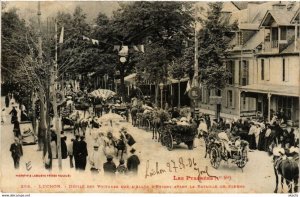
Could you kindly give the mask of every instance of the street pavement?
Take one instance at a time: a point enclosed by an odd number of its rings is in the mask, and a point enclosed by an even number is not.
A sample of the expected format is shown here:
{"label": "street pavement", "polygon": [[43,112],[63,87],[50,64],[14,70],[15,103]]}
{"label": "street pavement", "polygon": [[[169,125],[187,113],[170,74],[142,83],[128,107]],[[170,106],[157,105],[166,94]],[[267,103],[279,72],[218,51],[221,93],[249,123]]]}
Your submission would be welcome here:
{"label": "street pavement", "polygon": [[[99,183],[130,184],[151,185],[149,184],[170,185],[182,185],[182,188],[178,189],[159,188],[128,190],[132,192],[142,191],[151,192],[200,192],[217,193],[228,192],[232,193],[243,192],[249,193],[253,192],[266,193],[270,193],[274,191],[275,185],[275,175],[274,177],[272,158],[265,152],[259,151],[249,152],[249,161],[243,170],[240,169],[230,161],[227,163],[223,161],[218,169],[212,168],[208,158],[204,159],[205,150],[204,141],[201,139],[196,139],[196,148],[189,150],[185,144],[174,145],[174,149],[170,151],[155,140],[152,140],[152,132],[137,128],[131,126],[131,123],[123,122],[118,127],[124,126],[128,128],[128,132],[132,135],[137,142],[134,146],[140,159],[141,163],[139,167],[138,178],[134,177],[123,178],[119,179],[103,178],[103,171],[96,177],[91,175],[89,163],[87,166],[85,172],[77,172],[74,168],[70,169],[69,159],[62,160],[63,171],[58,171],[58,159],[53,159],[53,165],[52,174],[56,173],[67,174],[73,178],[61,180],[62,184],[75,185],[86,183],[88,181]],[[50,173],[44,167],[41,151],[37,151],[37,145],[31,145],[23,146],[24,155],[21,159],[21,166],[19,170],[14,170],[13,163],[9,149],[12,142],[13,144],[13,126],[10,122],[9,109],[6,109],[2,116],[5,115],[6,122],[1,127],[1,171],[2,177],[9,177],[2,181],[2,187],[9,191],[11,187],[10,181],[16,181],[20,184],[28,184],[28,180],[33,181],[29,188],[23,188],[19,187],[19,191],[48,191],[49,188],[41,188],[40,184],[44,182],[50,184],[55,184],[59,180],[46,178],[34,179],[17,179],[16,175],[20,173],[28,173],[33,174]],[[88,145],[88,150],[90,154],[93,144],[93,132],[88,128],[86,135],[86,141]],[[106,188],[97,189],[89,188],[82,189],[67,190],[64,188],[58,188],[57,191],[95,191],[113,191]],[[198,174],[205,177],[212,176],[217,177],[219,180],[191,180],[199,175]],[[67,145],[73,136],[73,132],[66,130]],[[184,188],[184,185],[198,185],[198,189]],[[114,162],[118,165],[118,158],[114,157]],[[26,168],[26,163],[30,165],[31,169]],[[4,105],[4,97],[1,104],[2,109]],[[233,188],[238,185],[241,188]],[[126,191],[123,189],[114,191]],[[102,127],[100,130],[106,132]],[[117,132],[115,137],[119,137]],[[212,187],[217,184],[217,188]],[[178,180],[183,178],[185,181]]]}

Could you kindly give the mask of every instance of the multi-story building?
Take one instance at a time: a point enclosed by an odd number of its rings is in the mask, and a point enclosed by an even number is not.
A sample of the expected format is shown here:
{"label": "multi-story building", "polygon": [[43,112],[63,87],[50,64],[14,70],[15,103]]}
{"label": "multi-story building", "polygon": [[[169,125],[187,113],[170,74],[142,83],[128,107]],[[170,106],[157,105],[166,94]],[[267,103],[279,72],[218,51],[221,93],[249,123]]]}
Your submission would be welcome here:
{"label": "multi-story building", "polygon": [[218,105],[214,102],[210,102],[212,96],[216,95],[215,91],[203,88],[202,96],[198,104],[200,112],[207,113],[213,116],[219,111],[221,117],[231,119],[235,117],[245,117],[261,115],[268,119],[270,119],[274,113],[279,112],[289,120],[295,124],[299,124],[300,69],[300,60],[299,53],[300,46],[299,37],[300,33],[299,26],[299,7],[298,3],[292,2],[287,2],[279,3],[269,2],[257,5],[255,2],[250,2],[247,9],[231,13],[231,20],[235,19],[239,19],[239,29],[228,50],[229,56],[226,60],[226,66],[232,75],[228,82],[228,85],[221,91],[216,93],[222,96]]}

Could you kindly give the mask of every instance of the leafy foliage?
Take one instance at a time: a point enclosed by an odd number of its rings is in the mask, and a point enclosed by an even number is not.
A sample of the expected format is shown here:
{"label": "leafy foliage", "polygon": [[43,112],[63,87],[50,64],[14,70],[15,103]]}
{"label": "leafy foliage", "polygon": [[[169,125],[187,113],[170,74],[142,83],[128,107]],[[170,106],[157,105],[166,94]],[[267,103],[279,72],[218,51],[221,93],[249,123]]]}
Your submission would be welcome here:
{"label": "leafy foliage", "polygon": [[232,35],[229,33],[233,31],[234,25],[230,24],[222,19],[221,11],[223,6],[223,2],[217,2],[215,3],[209,3],[209,8],[207,15],[207,19],[203,20],[202,23],[203,28],[200,32],[199,44],[200,48],[199,53],[199,64],[201,68],[201,77],[203,82],[210,88],[223,88],[230,75],[223,63],[224,59],[227,55],[226,51],[227,47]]}

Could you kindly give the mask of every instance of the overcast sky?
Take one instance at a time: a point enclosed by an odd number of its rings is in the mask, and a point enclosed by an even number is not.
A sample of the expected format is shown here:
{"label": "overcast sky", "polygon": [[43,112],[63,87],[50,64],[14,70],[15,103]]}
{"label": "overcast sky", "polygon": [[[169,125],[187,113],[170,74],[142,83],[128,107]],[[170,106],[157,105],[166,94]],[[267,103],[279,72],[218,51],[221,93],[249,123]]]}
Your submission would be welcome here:
{"label": "overcast sky", "polygon": [[[109,16],[111,16],[114,10],[118,9],[118,2],[112,1],[57,1],[41,1],[42,20],[44,20],[48,17],[54,17],[58,11],[62,11],[70,13],[73,13],[76,6],[80,6],[87,15],[88,21],[92,23],[92,19],[96,18],[99,12],[101,12]],[[36,17],[37,13],[37,9],[38,1],[8,1],[7,4],[6,10],[11,8],[16,7],[21,18],[27,20],[33,17]]]}

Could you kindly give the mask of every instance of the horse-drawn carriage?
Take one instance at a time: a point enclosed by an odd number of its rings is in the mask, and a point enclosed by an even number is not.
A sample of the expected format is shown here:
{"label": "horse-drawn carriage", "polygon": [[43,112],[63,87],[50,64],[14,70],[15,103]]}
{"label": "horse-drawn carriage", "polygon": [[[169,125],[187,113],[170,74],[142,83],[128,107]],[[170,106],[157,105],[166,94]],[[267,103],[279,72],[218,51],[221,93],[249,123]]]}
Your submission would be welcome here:
{"label": "horse-drawn carriage", "polygon": [[129,111],[128,113],[128,107],[125,105],[114,105],[112,108],[112,112],[117,114],[121,116],[128,121],[129,113],[128,115]]}
{"label": "horse-drawn carriage", "polygon": [[194,143],[193,143],[197,133],[197,128],[195,125],[185,124],[187,125],[182,125],[175,123],[165,123],[165,124],[161,129],[161,141],[162,145],[166,146],[169,151],[173,150],[174,144],[175,141],[178,146],[181,143],[185,143],[191,151],[194,147]]}
{"label": "horse-drawn carriage", "polygon": [[232,159],[232,163],[236,164],[239,168],[243,169],[248,161],[248,142],[244,140],[242,140],[238,138],[233,141],[225,141],[221,139],[215,135],[210,135],[212,136],[208,136],[205,140],[206,146],[206,151],[205,158],[208,152],[209,156],[212,167],[216,169],[218,169],[222,160],[229,162],[227,161]]}

